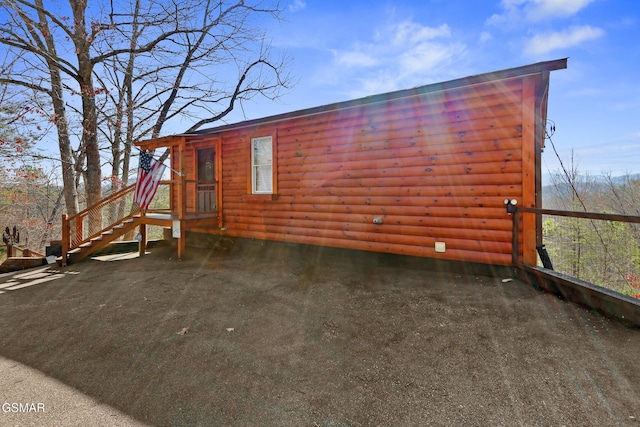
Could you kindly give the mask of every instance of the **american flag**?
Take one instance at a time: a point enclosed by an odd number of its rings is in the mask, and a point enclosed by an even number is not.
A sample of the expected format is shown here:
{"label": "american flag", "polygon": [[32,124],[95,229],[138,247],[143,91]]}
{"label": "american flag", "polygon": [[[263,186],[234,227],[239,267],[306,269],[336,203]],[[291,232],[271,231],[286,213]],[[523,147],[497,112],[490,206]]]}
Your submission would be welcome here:
{"label": "american flag", "polygon": [[146,210],[153,198],[156,192],[158,184],[165,170],[166,166],[156,160],[150,155],[143,151],[141,151],[140,156],[138,174],[134,197],[134,202],[138,204],[141,210]]}

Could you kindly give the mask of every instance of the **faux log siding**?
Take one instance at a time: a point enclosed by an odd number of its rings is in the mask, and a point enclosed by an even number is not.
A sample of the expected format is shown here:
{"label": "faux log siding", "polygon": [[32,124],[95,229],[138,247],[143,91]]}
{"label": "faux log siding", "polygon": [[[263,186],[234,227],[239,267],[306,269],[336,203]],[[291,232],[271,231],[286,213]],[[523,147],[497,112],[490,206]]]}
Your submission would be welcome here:
{"label": "faux log siding", "polygon": [[[507,265],[511,262],[511,217],[505,213],[504,198],[522,198],[522,79],[511,80],[479,85],[340,111],[333,111],[256,127],[231,130],[223,134],[222,157],[224,224],[230,235],[424,256]],[[249,202],[243,200],[248,184],[250,138],[272,133],[277,126],[278,197],[275,201]],[[434,253],[435,241],[444,241],[448,247],[446,253]],[[383,217],[383,225],[372,224],[375,216]]]}

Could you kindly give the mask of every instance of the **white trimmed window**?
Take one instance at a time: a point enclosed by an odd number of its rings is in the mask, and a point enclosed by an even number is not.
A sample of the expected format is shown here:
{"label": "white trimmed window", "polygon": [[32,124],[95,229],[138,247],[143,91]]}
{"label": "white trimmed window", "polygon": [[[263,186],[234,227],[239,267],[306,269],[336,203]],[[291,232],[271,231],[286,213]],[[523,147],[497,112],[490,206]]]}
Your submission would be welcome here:
{"label": "white trimmed window", "polygon": [[252,138],[251,143],[252,148],[251,152],[252,172],[252,194],[273,194],[273,155],[272,136],[266,137]]}

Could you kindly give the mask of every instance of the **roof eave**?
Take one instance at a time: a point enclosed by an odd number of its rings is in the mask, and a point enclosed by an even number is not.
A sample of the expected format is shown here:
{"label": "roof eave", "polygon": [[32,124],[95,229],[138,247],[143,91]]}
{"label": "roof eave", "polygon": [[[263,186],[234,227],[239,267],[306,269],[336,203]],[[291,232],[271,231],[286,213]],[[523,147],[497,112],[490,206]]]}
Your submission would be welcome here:
{"label": "roof eave", "polygon": [[[480,74],[443,82],[435,83],[413,88],[369,96],[362,98],[334,103],[256,119],[234,123],[206,129],[187,134],[175,135],[175,137],[183,137],[215,134],[234,129],[259,125],[299,117],[306,116],[343,109],[357,107],[370,104],[446,90],[455,88],[475,85],[493,81],[501,80],[567,68],[567,58],[546,61],[528,65]],[[139,142],[138,146],[146,145],[145,142]]]}

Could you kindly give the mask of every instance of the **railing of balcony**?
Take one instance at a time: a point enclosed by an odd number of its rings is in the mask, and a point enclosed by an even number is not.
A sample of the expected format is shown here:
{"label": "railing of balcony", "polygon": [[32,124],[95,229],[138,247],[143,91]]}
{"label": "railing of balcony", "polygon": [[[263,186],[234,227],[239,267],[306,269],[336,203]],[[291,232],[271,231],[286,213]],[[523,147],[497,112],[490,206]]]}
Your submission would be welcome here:
{"label": "railing of balcony", "polygon": [[77,247],[86,242],[126,216],[138,211],[133,204],[133,194],[135,187],[135,183],[108,196],[91,206],[72,216],[63,215],[62,224],[62,237],[63,251]]}
{"label": "railing of balcony", "polygon": [[[63,215],[62,224],[62,244],[67,251],[87,242],[125,218],[139,213],[139,207],[133,203],[133,195],[135,188],[135,183],[104,198],[96,204],[85,209],[73,216]],[[170,212],[170,181],[160,181],[156,193],[147,211],[154,212]]]}
{"label": "railing of balcony", "polygon": [[205,214],[215,212],[217,212],[217,195],[218,187],[217,182],[192,180],[185,180],[187,195],[195,195],[195,200],[191,203],[187,203],[187,213],[192,214]]}
{"label": "railing of balcony", "polygon": [[517,234],[522,215],[540,215],[542,227],[542,244],[537,248],[539,257],[539,266],[607,289],[620,294],[640,299],[640,216],[634,216],[599,213],[566,211],[545,209],[525,208],[512,206],[511,211],[514,221],[513,255],[515,264],[520,263]]}
{"label": "railing of balcony", "polygon": [[171,187],[172,181],[160,181],[154,197],[148,207],[146,212],[163,213],[171,213]]}

